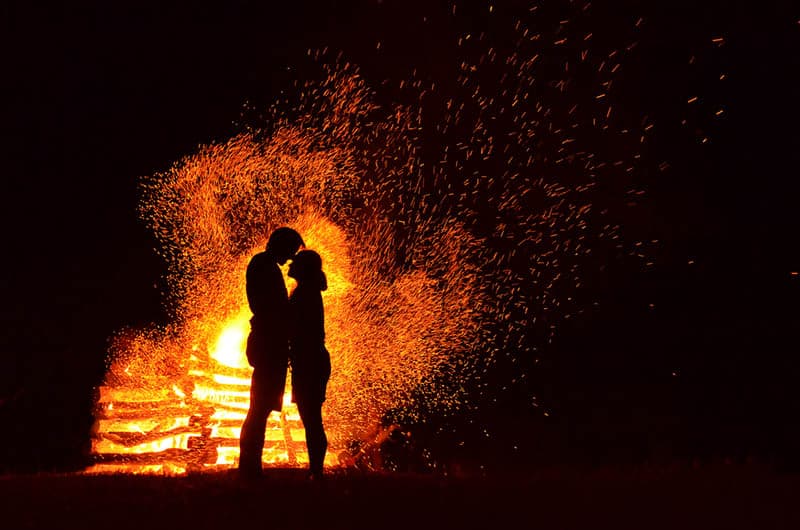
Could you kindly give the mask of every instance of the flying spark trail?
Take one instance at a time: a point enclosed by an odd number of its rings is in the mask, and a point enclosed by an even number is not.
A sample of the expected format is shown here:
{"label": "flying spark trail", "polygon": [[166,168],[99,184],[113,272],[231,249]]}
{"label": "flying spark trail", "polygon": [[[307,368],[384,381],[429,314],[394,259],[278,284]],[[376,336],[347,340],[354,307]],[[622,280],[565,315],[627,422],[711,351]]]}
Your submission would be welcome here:
{"label": "flying spark trail", "polygon": [[[285,224],[299,230],[309,247],[321,253],[331,286],[325,295],[327,334],[333,369],[325,411],[333,465],[353,440],[360,440],[391,411],[416,400],[431,408],[458,410],[469,406],[469,388],[491,391],[482,380],[498,356],[537,357],[539,344],[552,339],[559,322],[581,310],[572,297],[609,249],[622,249],[620,227],[606,218],[607,207],[596,204],[597,189],[616,190],[623,200],[635,202],[642,192],[627,185],[644,163],[639,150],[654,126],[645,118],[635,127],[618,118],[611,94],[633,42],[609,49],[592,45],[599,31],[565,18],[550,28],[533,20],[516,20],[510,39],[483,33],[462,35],[458,42],[463,55],[456,84],[413,77],[381,88],[410,102],[382,105],[356,66],[322,52],[309,52],[325,72],[324,80],[299,86],[296,105],[283,98],[270,107],[263,123],[223,142],[202,146],[167,171],[144,180],[140,215],[149,222],[168,264],[168,304],[175,318],[167,328],[121,332],[115,339],[107,380],[100,399],[94,451],[107,469],[174,471],[235,464],[238,430],[247,407],[249,368],[243,354],[250,316],[243,288],[247,261],[264,246],[267,233]],[[267,462],[294,464],[304,459],[296,414],[287,401],[284,416],[271,419]]]}

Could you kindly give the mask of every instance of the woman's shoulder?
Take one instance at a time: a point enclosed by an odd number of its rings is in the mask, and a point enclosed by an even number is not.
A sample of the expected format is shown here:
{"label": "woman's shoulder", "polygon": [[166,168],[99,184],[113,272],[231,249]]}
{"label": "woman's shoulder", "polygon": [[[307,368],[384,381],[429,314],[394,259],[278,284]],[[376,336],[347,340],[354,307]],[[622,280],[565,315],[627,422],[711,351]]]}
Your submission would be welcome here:
{"label": "woman's shoulder", "polygon": [[296,287],[295,288],[291,295],[291,298],[301,301],[308,300],[312,300],[318,297],[321,297],[321,293],[317,290],[305,285],[301,284]]}
{"label": "woman's shoulder", "polygon": [[310,308],[322,305],[322,293],[317,289],[306,287],[301,288],[299,285],[294,291],[290,297],[290,301],[293,305]]}

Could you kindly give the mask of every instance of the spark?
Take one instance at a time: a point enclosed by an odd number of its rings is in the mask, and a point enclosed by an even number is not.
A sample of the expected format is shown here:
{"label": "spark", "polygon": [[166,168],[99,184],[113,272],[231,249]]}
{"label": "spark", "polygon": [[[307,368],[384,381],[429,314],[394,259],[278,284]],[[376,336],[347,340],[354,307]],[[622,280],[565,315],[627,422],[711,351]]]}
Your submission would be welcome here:
{"label": "spark", "polygon": [[[594,207],[592,193],[600,179],[623,178],[637,167],[639,139],[654,126],[644,120],[638,129],[617,127],[612,119],[613,76],[619,72],[630,48],[573,50],[566,43],[592,41],[593,31],[567,35],[531,35],[526,24],[518,20],[510,31],[518,37],[516,49],[504,52],[467,33],[463,39],[487,48],[461,61],[458,88],[444,90],[434,81],[412,77],[380,88],[418,95],[415,104],[376,104],[376,93],[354,65],[324,49],[308,51],[326,73],[323,81],[298,84],[296,99],[281,98],[267,110],[265,122],[220,143],[201,146],[166,171],[143,180],[140,212],[157,238],[168,267],[168,303],[174,322],[162,328],[122,331],[114,338],[111,363],[100,400],[101,418],[93,449],[98,455],[182,454],[168,469],[233,465],[237,452],[235,441],[248,401],[247,383],[250,372],[244,353],[249,317],[244,283],[247,261],[265,245],[268,232],[281,225],[293,226],[322,257],[331,287],[325,293],[327,340],[333,367],[324,414],[331,445],[331,465],[351,441],[367,439],[388,412],[420,400],[430,409],[457,410],[470,407],[469,388],[480,388],[497,355],[538,358],[537,348],[553,340],[559,320],[576,315],[574,295],[600,248],[621,246],[620,226],[604,221],[607,209]],[[289,400],[283,414],[268,423],[268,462],[302,464],[302,427]],[[432,120],[424,118],[426,105],[439,103],[444,110]],[[618,147],[606,153],[595,150],[599,137]],[[572,80],[576,74],[587,78],[579,88]],[[129,471],[144,470],[144,464],[130,463]],[[140,438],[118,434],[140,429]],[[432,157],[421,146],[437,146]],[[573,26],[562,19],[563,32]]]}

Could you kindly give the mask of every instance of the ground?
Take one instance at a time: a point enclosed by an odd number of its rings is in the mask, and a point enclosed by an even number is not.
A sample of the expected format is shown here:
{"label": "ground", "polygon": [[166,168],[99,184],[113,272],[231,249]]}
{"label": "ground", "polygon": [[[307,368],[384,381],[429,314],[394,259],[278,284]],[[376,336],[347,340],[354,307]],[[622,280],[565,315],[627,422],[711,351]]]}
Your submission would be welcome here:
{"label": "ground", "polygon": [[229,471],[180,477],[105,475],[36,475],[0,477],[0,527],[10,529],[37,528],[129,529],[178,528],[374,528],[576,528],[651,529],[658,528],[747,529],[800,528],[800,507],[797,502],[800,476],[775,474],[761,470],[725,467],[718,469],[603,471],[582,472],[546,471],[518,475],[460,477],[433,475],[331,473],[323,483],[308,482],[301,470],[274,469],[259,481],[244,483]]}

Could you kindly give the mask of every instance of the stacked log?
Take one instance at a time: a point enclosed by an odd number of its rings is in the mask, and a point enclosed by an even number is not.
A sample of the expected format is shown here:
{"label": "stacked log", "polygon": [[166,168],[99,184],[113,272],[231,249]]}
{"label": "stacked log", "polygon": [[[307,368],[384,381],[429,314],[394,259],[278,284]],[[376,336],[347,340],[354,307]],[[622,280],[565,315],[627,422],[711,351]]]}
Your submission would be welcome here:
{"label": "stacked log", "polygon": [[[235,466],[238,462],[240,429],[249,405],[249,371],[217,366],[208,371],[196,362],[183,377],[173,381],[156,378],[160,384],[144,387],[130,383],[116,386],[107,385],[100,388],[93,438],[94,465],[87,472],[180,473]],[[281,413],[273,412],[268,421],[263,456],[263,464],[277,466],[302,466],[308,463],[304,431],[296,406],[285,399]]]}

